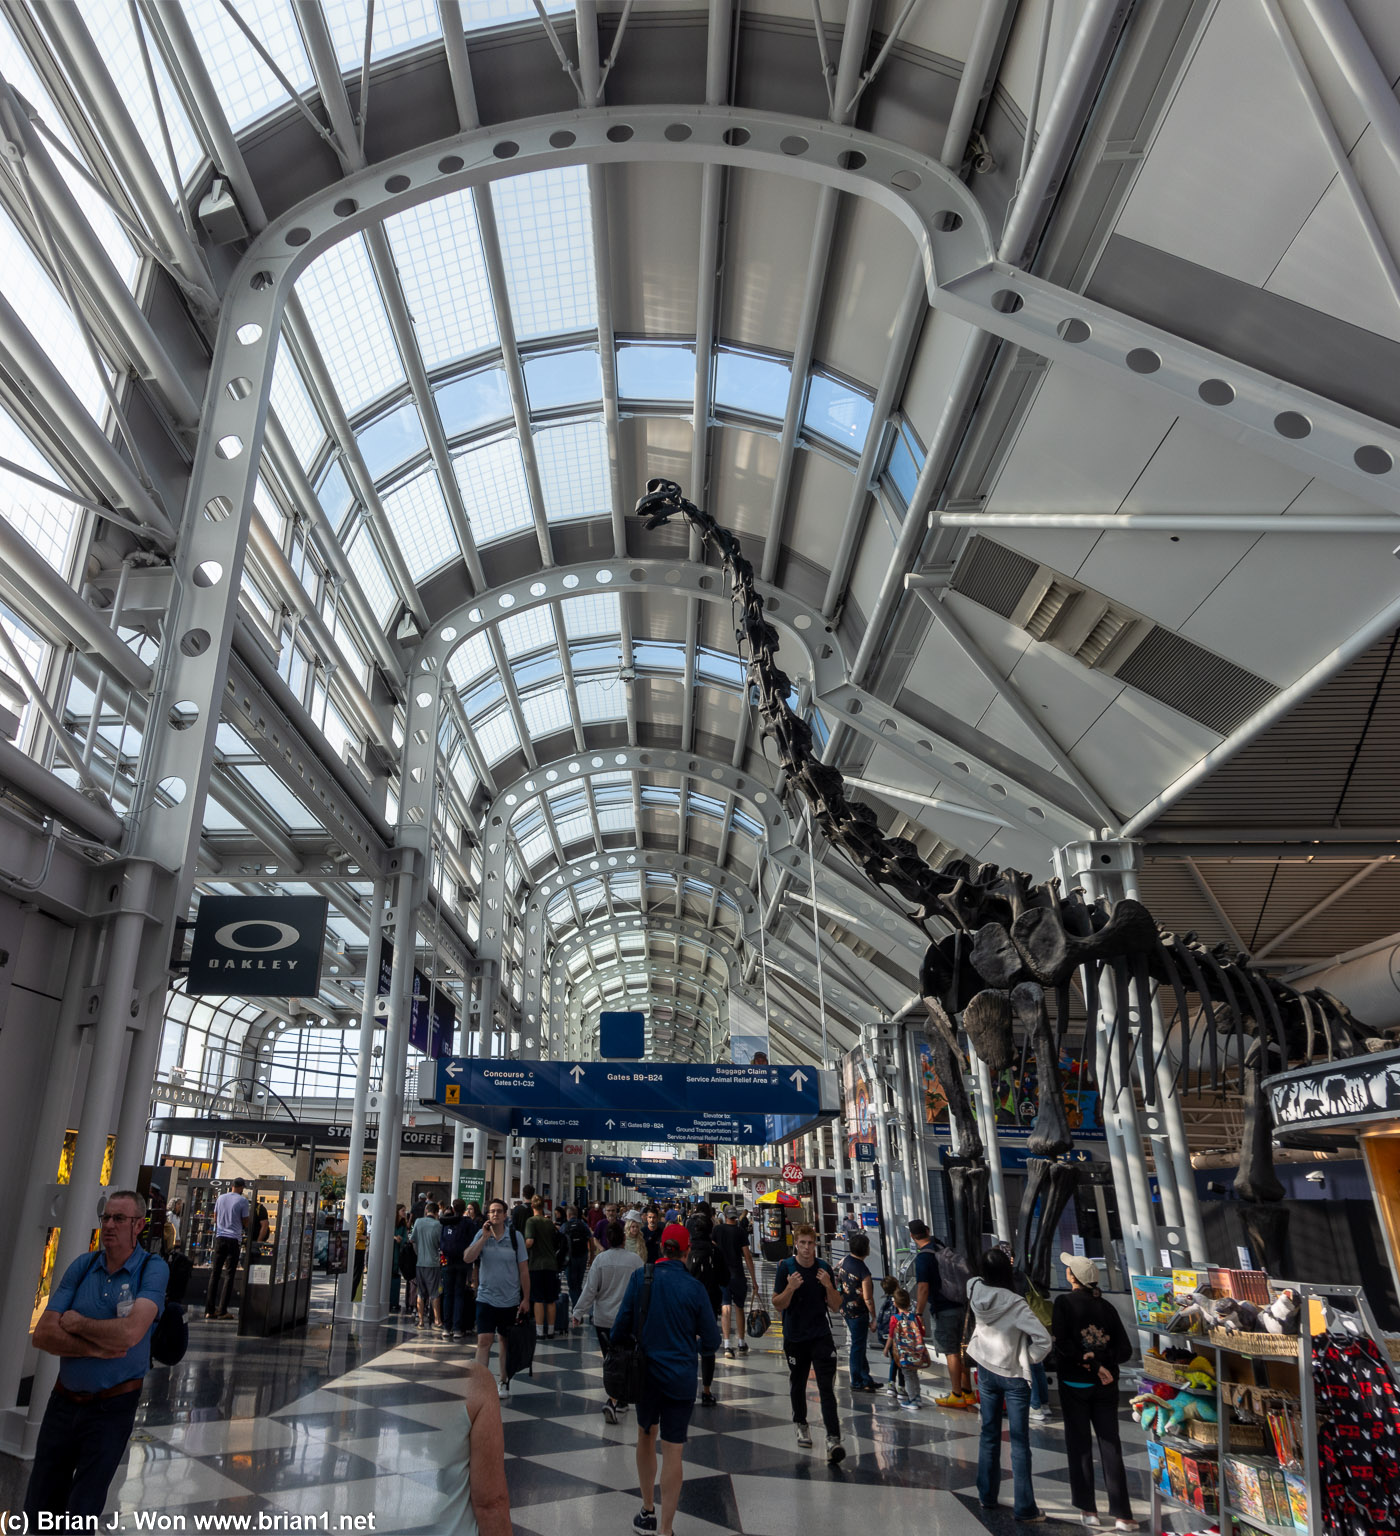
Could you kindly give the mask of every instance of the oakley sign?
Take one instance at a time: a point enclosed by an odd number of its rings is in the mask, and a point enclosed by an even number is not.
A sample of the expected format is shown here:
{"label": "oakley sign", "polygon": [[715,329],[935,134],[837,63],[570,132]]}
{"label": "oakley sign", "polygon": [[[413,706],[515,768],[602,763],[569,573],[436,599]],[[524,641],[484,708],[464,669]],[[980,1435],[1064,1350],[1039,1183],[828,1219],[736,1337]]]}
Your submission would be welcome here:
{"label": "oakley sign", "polygon": [[328,907],[325,897],[203,896],[195,924],[186,990],[189,995],[308,997],[318,994]]}

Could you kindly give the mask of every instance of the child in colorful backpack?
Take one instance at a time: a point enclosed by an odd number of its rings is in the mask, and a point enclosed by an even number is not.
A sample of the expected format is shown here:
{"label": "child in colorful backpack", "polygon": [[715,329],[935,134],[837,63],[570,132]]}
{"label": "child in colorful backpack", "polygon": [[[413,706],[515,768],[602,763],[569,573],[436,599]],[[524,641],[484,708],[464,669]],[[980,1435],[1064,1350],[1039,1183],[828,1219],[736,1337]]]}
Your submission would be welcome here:
{"label": "child in colorful backpack", "polygon": [[908,1292],[900,1287],[893,1294],[893,1308],[884,1349],[898,1365],[902,1380],[900,1407],[907,1411],[918,1411],[923,1407],[919,1379],[919,1370],[928,1368],[931,1362],[925,1341],[925,1327]]}
{"label": "child in colorful backpack", "polygon": [[[892,1275],[884,1275],[880,1282],[883,1297],[878,1312],[875,1327],[875,1338],[882,1343],[887,1340],[894,1309],[894,1296],[898,1286],[898,1280]],[[899,1393],[898,1381],[899,1369],[897,1361],[887,1348],[882,1348],[882,1352],[889,1356],[889,1374],[885,1390],[891,1397],[897,1397]]]}

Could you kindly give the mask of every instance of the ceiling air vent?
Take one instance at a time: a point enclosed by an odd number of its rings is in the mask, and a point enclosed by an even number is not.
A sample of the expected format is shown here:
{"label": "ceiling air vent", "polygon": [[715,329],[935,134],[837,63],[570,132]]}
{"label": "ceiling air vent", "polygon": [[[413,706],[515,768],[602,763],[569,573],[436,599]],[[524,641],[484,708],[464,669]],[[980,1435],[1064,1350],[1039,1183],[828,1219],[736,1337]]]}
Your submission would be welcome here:
{"label": "ceiling air vent", "polygon": [[1155,625],[1116,670],[1117,678],[1226,736],[1267,703],[1280,691],[1272,683],[1161,627]]}
{"label": "ceiling air vent", "polygon": [[1120,651],[1140,622],[1133,613],[1109,604],[1093,625],[1088,634],[1074,652],[1076,658],[1089,667],[1107,666],[1114,654]]}
{"label": "ceiling air vent", "polygon": [[989,539],[978,536],[969,541],[950,583],[951,589],[1004,617],[1010,618],[1040,568],[1038,563]]}
{"label": "ceiling air vent", "polygon": [[1043,641],[1052,639],[1058,629],[1070,615],[1081,594],[1081,589],[1055,576],[1022,625],[1035,639]]}

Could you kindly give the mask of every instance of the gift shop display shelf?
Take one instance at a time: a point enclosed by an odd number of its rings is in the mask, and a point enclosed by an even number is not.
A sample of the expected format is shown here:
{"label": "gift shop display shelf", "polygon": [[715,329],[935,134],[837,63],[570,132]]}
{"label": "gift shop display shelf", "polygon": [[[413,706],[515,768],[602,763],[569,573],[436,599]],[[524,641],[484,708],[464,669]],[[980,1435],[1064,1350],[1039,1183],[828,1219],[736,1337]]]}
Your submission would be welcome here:
{"label": "gift shop display shelf", "polygon": [[[1139,1332],[1151,1334],[1168,1344],[1186,1347],[1216,1361],[1214,1393],[1191,1389],[1197,1395],[1214,1399],[1217,1415],[1213,1442],[1176,1436],[1154,1440],[1186,1456],[1215,1457],[1217,1500],[1216,1511],[1163,1491],[1154,1465],[1151,1498],[1151,1531],[1168,1530],[1164,1517],[1175,1512],[1195,1516],[1200,1525],[1217,1521],[1224,1536],[1246,1527],[1269,1536],[1320,1536],[1323,1505],[1313,1364],[1313,1338],[1309,1330],[1313,1302],[1341,1301],[1355,1306],[1357,1318],[1387,1360],[1385,1340],[1359,1286],[1270,1281],[1271,1291],[1295,1290],[1302,1300],[1300,1334],[1294,1338],[1244,1333],[1226,1336],[1215,1330],[1213,1337],[1139,1325]],[[1241,1454],[1275,1460],[1266,1435],[1262,1453],[1257,1445],[1245,1447],[1231,1444],[1230,1405],[1220,1388],[1223,1381],[1265,1389],[1297,1401],[1301,1443],[1300,1465],[1286,1470],[1306,1487],[1306,1523],[1277,1524],[1237,1507],[1224,1472],[1228,1460]],[[1156,1381],[1145,1368],[1141,1373],[1145,1383]]]}

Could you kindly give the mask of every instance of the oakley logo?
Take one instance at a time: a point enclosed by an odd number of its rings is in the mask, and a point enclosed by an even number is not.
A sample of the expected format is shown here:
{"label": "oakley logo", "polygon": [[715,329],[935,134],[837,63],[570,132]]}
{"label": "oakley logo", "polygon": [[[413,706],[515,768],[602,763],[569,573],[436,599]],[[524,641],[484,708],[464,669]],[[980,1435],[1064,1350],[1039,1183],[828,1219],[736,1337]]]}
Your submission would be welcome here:
{"label": "oakley logo", "polygon": [[[255,918],[242,920],[222,926],[214,934],[214,942],[221,947],[243,953],[261,954],[281,951],[301,941],[300,931],[291,925],[269,919]],[[279,936],[275,941],[267,943],[243,943],[236,936],[240,930],[247,928],[276,929]]]}

